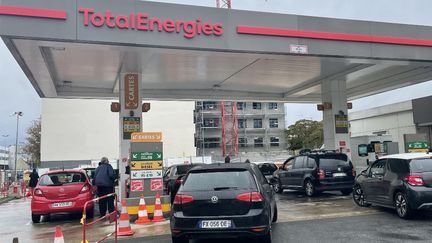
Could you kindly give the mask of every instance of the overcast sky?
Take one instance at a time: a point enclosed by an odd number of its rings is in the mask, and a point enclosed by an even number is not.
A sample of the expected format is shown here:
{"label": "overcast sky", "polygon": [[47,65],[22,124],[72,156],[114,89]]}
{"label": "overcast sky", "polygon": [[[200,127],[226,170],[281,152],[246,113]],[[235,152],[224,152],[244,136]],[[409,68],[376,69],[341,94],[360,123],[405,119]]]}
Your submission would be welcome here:
{"label": "overcast sky", "polygon": [[[322,0],[232,0],[232,8],[237,9],[295,14],[303,15],[365,20],[424,25],[432,25],[430,14],[432,7],[432,0]],[[0,145],[8,145],[14,143],[15,138],[16,120],[11,114],[16,111],[24,111],[20,128],[20,142],[25,140],[25,129],[30,125],[31,121],[40,117],[41,111],[41,101],[26,77],[1,40],[0,42]],[[432,94],[432,81],[421,84],[353,101],[354,110],[364,109],[430,95]],[[296,105],[288,104],[287,109],[287,120],[289,124],[299,119],[321,119],[321,113],[316,110],[316,105]],[[194,1],[182,0],[162,0],[158,2],[166,2],[215,7],[216,0],[199,0]],[[2,135],[10,135],[5,137]]]}

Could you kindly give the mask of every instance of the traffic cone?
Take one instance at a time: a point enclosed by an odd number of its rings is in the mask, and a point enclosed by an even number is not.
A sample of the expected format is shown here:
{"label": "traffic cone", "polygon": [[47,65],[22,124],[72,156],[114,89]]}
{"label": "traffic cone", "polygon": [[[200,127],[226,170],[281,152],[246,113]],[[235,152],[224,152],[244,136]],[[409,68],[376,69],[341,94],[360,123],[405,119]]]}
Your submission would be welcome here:
{"label": "traffic cone", "polygon": [[129,216],[127,212],[126,201],[124,198],[122,201],[122,205],[121,212],[117,233],[118,236],[130,236],[134,234],[134,233],[131,228],[129,220]]}
{"label": "traffic cone", "polygon": [[135,222],[135,224],[146,224],[151,222],[148,217],[148,213],[146,207],[145,198],[144,200],[144,196],[142,193],[139,203],[138,214],[138,218]]}
{"label": "traffic cone", "polygon": [[164,216],[163,218],[163,213],[161,205],[161,202],[160,195],[157,191],[156,195],[154,208],[154,212],[152,222],[160,222],[165,220]]}
{"label": "traffic cone", "polygon": [[63,243],[65,242],[64,239],[62,231],[60,226],[58,225],[57,224],[55,234],[54,243]]}

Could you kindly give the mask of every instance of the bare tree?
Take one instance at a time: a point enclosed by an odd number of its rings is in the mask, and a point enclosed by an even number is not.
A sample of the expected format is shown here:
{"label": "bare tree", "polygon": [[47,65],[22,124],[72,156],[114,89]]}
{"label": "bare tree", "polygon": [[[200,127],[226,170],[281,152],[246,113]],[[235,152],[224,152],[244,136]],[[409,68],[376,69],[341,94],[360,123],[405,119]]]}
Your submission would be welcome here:
{"label": "bare tree", "polygon": [[28,160],[27,163],[34,166],[31,167],[35,167],[35,165],[39,165],[41,156],[40,157],[41,135],[41,121],[42,120],[38,119],[33,121],[32,120],[32,124],[27,130],[27,135],[26,142],[24,146],[22,151],[28,156]]}

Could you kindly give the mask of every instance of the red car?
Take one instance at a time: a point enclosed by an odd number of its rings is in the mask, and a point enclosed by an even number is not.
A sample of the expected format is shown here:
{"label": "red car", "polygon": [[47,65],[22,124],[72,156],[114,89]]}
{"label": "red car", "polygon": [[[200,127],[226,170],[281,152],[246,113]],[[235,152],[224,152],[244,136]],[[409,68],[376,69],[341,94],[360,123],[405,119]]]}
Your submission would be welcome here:
{"label": "red car", "polygon": [[[35,187],[31,204],[32,218],[33,223],[39,223],[40,221],[41,215],[48,215],[52,213],[77,212],[82,212],[86,202],[93,199],[94,195],[91,183],[86,173],[80,170],[64,170],[62,171],[51,171],[41,176],[36,187]],[[93,217],[93,203],[87,205],[87,217]]]}

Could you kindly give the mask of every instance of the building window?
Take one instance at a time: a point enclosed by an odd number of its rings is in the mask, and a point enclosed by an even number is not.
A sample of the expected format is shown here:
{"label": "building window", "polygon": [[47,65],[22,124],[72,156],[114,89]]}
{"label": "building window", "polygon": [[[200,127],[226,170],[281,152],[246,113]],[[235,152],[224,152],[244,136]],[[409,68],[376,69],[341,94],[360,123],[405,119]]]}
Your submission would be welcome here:
{"label": "building window", "polygon": [[238,119],[238,128],[247,128],[247,120],[245,119]]}
{"label": "building window", "polygon": [[278,128],[278,119],[276,118],[270,118],[269,121],[269,127],[272,128]]}
{"label": "building window", "polygon": [[237,102],[237,110],[245,110],[246,108],[246,103],[244,102]]}
{"label": "building window", "polygon": [[273,102],[269,102],[271,103],[268,103],[268,109],[271,110],[277,110],[278,108],[278,103]]}
{"label": "building window", "polygon": [[220,147],[220,139],[218,138],[205,138],[204,141],[204,147],[207,148],[216,148]]}
{"label": "building window", "polygon": [[254,147],[263,147],[263,138],[261,137],[257,137],[259,138],[254,138]]}
{"label": "building window", "polygon": [[204,121],[204,127],[218,127],[219,125],[219,120],[215,118],[205,118]]}
{"label": "building window", "polygon": [[247,147],[247,139],[242,137],[241,137],[239,138],[238,139],[238,143],[239,147]]}
{"label": "building window", "polygon": [[262,119],[254,119],[254,128],[262,128]]}
{"label": "building window", "polygon": [[215,110],[217,107],[216,102],[206,101],[204,102],[203,103],[203,109],[206,110]]}
{"label": "building window", "polygon": [[273,147],[279,147],[279,137],[270,137],[270,146]]}
{"label": "building window", "polygon": [[253,109],[257,110],[261,110],[261,103],[259,102],[253,102]]}

